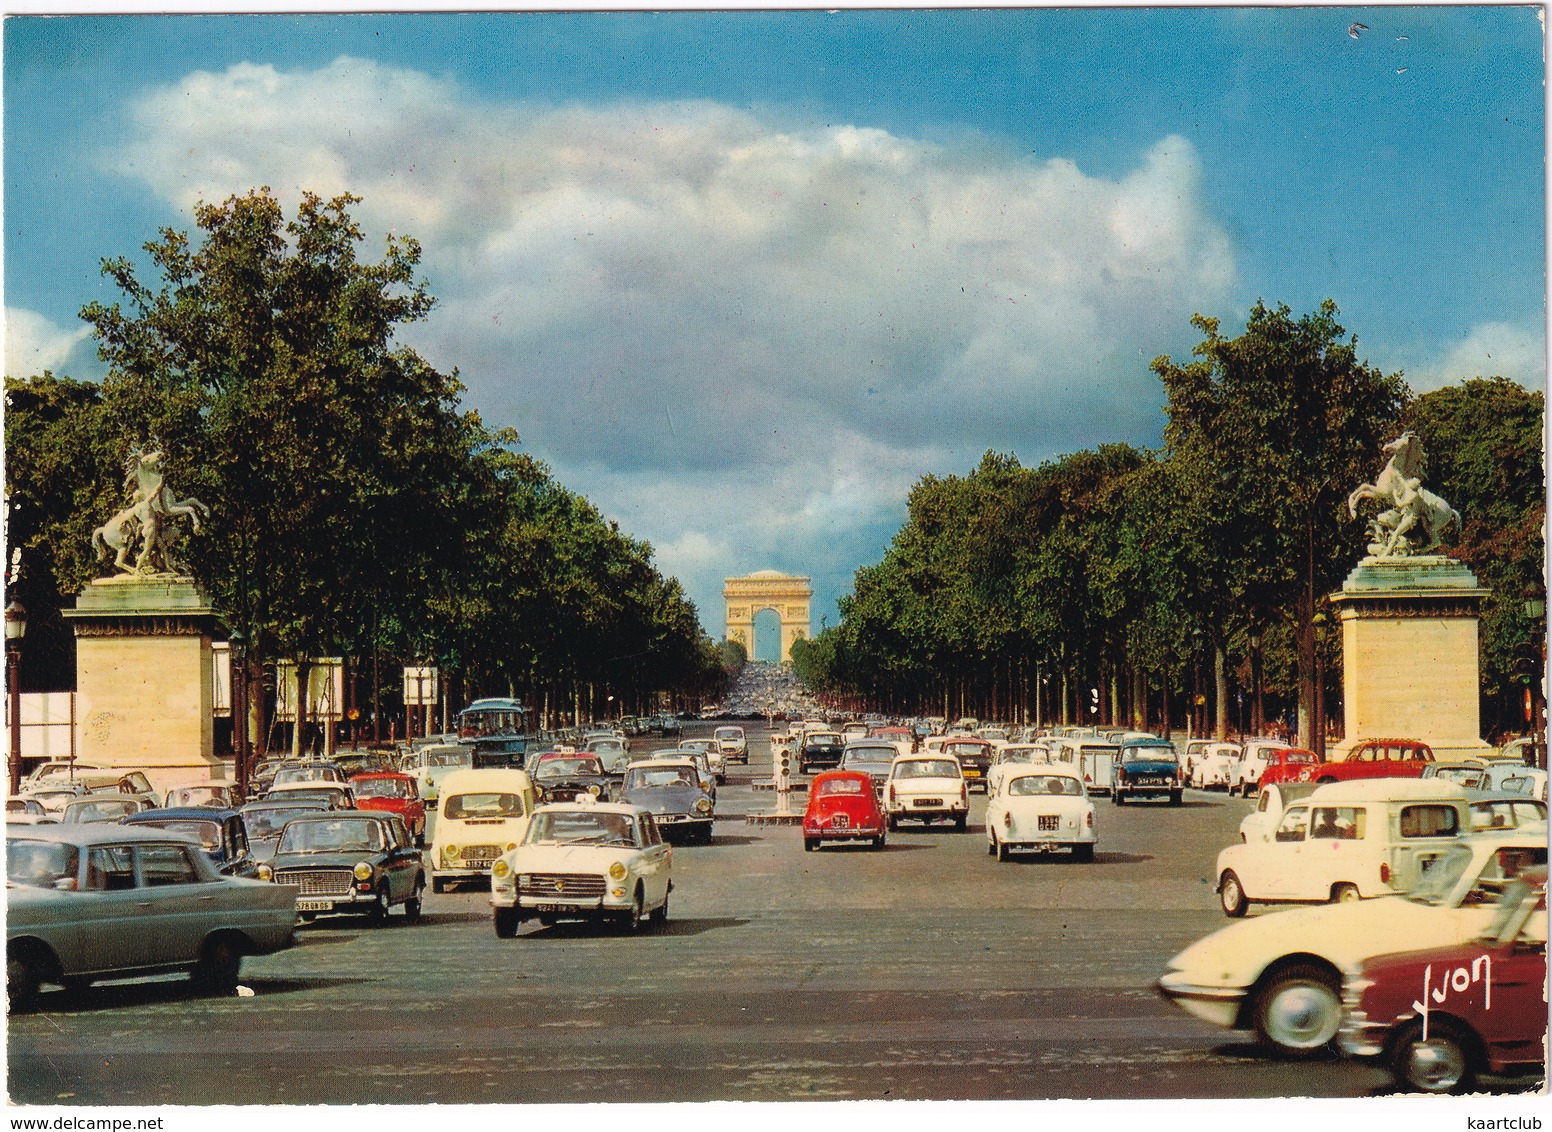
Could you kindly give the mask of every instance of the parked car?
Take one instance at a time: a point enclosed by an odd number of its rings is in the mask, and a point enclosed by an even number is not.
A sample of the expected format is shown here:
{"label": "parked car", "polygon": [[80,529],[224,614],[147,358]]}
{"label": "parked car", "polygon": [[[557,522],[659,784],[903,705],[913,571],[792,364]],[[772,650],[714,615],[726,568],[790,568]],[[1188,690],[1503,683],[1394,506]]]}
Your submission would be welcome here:
{"label": "parked car", "polygon": [[1114,772],[1111,799],[1115,805],[1142,798],[1163,798],[1170,806],[1179,806],[1182,800],[1183,784],[1181,771],[1172,742],[1160,739],[1123,742]]}
{"label": "parked car", "polygon": [[35,767],[21,782],[21,792],[25,793],[43,787],[74,782],[78,775],[89,773],[108,773],[109,769],[96,764],[83,763],[72,758],[59,760],[46,760]]}
{"label": "parked car", "polygon": [[304,920],[327,914],[364,914],[375,924],[385,923],[393,906],[402,906],[406,920],[414,922],[421,914],[426,879],[422,853],[415,848],[405,822],[396,814],[357,811],[308,814],[292,818],[283,828],[274,856],[259,868],[258,877],[293,891],[296,911]]}
{"label": "parked car", "polygon": [[979,787],[984,793],[987,789],[987,778],[996,748],[991,740],[978,737],[956,738],[949,738],[941,747],[942,753],[954,757],[959,761],[967,787]]}
{"label": "parked car", "polygon": [[958,759],[945,754],[923,755],[898,756],[893,760],[885,792],[885,807],[890,830],[897,830],[902,820],[919,820],[929,825],[940,820],[951,821],[960,832],[966,830],[968,815],[968,788]]}
{"label": "parked car", "polygon": [[846,745],[839,769],[868,774],[875,792],[881,792],[888,779],[893,760],[901,753],[893,744],[875,738],[862,740]]}
{"label": "parked car", "polygon": [[651,758],[632,764],[627,770],[619,801],[645,810],[653,816],[656,826],[665,839],[686,844],[693,843],[710,844],[713,836],[714,802],[703,786],[699,770],[691,758]]}
{"label": "parked car", "polygon": [[671,714],[666,714],[659,717],[659,722],[656,729],[663,737],[679,737],[682,733],[682,723],[678,716]]}
{"label": "parked car", "polygon": [[252,877],[256,875],[257,865],[251,854],[244,820],[238,810],[195,806],[149,809],[124,817],[121,824],[152,827],[188,837],[200,844],[219,874],[225,876]]}
{"label": "parked car", "polygon": [[1276,747],[1268,750],[1265,757],[1264,766],[1259,776],[1259,788],[1264,791],[1269,785],[1307,781],[1306,771],[1319,765],[1324,761],[1317,753],[1306,749],[1291,747]]}
{"label": "parked car", "polygon": [[60,813],[60,824],[115,823],[128,816],[155,807],[156,799],[150,795],[95,794],[82,795],[67,802]]}
{"label": "parked car", "polygon": [[173,808],[203,806],[219,809],[239,809],[244,801],[235,781],[228,779],[215,779],[207,782],[187,784],[170,788],[162,799],[163,808]]}
{"label": "parked car", "polygon": [[1228,794],[1249,797],[1259,789],[1261,778],[1267,767],[1275,762],[1278,752],[1289,747],[1288,743],[1278,739],[1250,739],[1241,743],[1242,755],[1231,765],[1231,779],[1228,789]]}
{"label": "parked car", "polygon": [[614,781],[604,768],[599,758],[579,752],[575,754],[549,753],[541,756],[530,770],[536,793],[536,801],[541,804],[553,802],[572,801],[584,794],[601,801],[609,801]]}
{"label": "parked car", "polygon": [[1034,765],[1048,764],[1051,760],[1049,748],[1042,741],[1037,743],[1024,742],[1007,745],[997,750],[987,776],[988,797],[996,792],[1001,782],[1009,773]]}
{"label": "parked car", "polygon": [[1427,767],[1435,761],[1431,748],[1426,743],[1407,739],[1368,739],[1354,746],[1343,760],[1326,762],[1307,768],[1300,776],[1300,781],[1314,781],[1320,784],[1374,778],[1420,778]]}
{"label": "parked car", "polygon": [[58,819],[55,815],[46,810],[40,801],[33,797],[21,796],[12,796],[7,799],[5,821],[8,826],[14,826],[40,824],[56,824]]}
{"label": "parked car", "polygon": [[806,733],[798,749],[798,772],[805,775],[816,769],[833,769],[839,766],[845,751],[845,741],[839,732],[826,730]]}
{"label": "parked car", "polygon": [[442,780],[430,861],[432,891],[441,893],[449,883],[487,879],[493,862],[520,842],[537,802],[536,788],[528,772],[508,768],[451,771]]}
{"label": "parked car", "polygon": [[356,798],[356,808],[366,811],[394,813],[403,819],[416,845],[424,845],[426,826],[426,803],[420,796],[417,782],[413,776],[394,771],[372,771],[353,776],[348,782]]}
{"label": "parked car", "polygon": [[296,817],[333,810],[324,801],[289,798],[276,801],[263,799],[248,803],[239,809],[248,839],[249,851],[256,867],[272,859],[285,823]]}
{"label": "parked car", "polygon": [[1076,769],[1066,763],[1011,767],[989,796],[985,822],[989,853],[1006,862],[1014,852],[1048,852],[1066,849],[1076,861],[1092,861],[1097,838],[1094,806]]}
{"label": "parked car", "polygon": [[1401,1089],[1426,1093],[1462,1093],[1474,1091],[1479,1074],[1542,1074],[1547,1040],[1546,869],[1533,869],[1520,874],[1507,885],[1494,920],[1480,936],[1460,943],[1369,958],[1346,986],[1340,1040],[1344,1053],[1386,1066]]}
{"label": "parked car", "polygon": [[1187,781],[1192,788],[1204,790],[1219,789],[1228,790],[1233,778],[1234,767],[1243,756],[1243,750],[1238,744],[1227,742],[1209,742],[1202,747],[1192,762]]}
{"label": "parked car", "polygon": [[491,870],[491,901],[495,933],[502,938],[515,938],[524,919],[537,919],[546,926],[560,920],[613,920],[632,933],[648,923],[661,926],[668,918],[672,855],[652,814],[640,807],[622,804],[602,804],[580,799],[576,802],[542,805],[534,813],[521,844],[497,859]]}
{"label": "parked car", "polygon": [[1231,917],[1243,916],[1251,903],[1340,902],[1407,891],[1458,838],[1472,829],[1465,791],[1452,783],[1397,780],[1373,780],[1324,786],[1286,808],[1271,841],[1234,844],[1220,852],[1215,870],[1222,910]]}
{"label": "parked car", "polygon": [[1405,895],[1282,912],[1239,920],[1190,945],[1173,958],[1156,986],[1160,993],[1188,1013],[1228,1029],[1254,1030],[1263,1044],[1291,1056],[1314,1056],[1337,1034],[1344,980],[1355,977],[1363,960],[1405,946],[1428,947],[1459,943],[1480,935],[1491,922],[1508,880],[1526,867],[1546,864],[1546,834],[1520,831],[1513,834],[1469,837],[1453,844]]}
{"label": "parked car", "polygon": [[[826,842],[867,840],[874,848],[883,848],[886,843],[887,818],[879,803],[870,773],[857,770],[841,769],[822,773],[814,778],[810,784],[802,825],[805,850],[813,851]],[[868,748],[851,748],[848,750],[864,750]]]}
{"label": "parked car", "polygon": [[1546,802],[1548,798],[1548,773],[1546,769],[1538,768],[1527,768],[1517,774],[1504,778],[1499,787],[1506,792],[1519,793]]}
{"label": "parked car", "polygon": [[1502,791],[1465,789],[1465,793],[1471,810],[1471,828],[1473,832],[1515,829],[1534,824],[1545,824],[1547,820],[1547,803],[1522,794]]}
{"label": "parked car", "polygon": [[1318,787],[1312,783],[1283,783],[1266,784],[1258,794],[1257,808],[1242,820],[1239,828],[1241,842],[1268,842],[1274,840],[1274,834],[1288,805],[1313,793]]}
{"label": "parked car", "polygon": [[49,983],[75,989],[99,980],[187,970],[202,993],[231,994],[236,988],[243,956],[272,953],[291,945],[295,923],[294,893],[272,885],[219,875],[199,846],[186,838],[157,829],[105,824],[35,827],[7,834],[7,988],[13,1013],[34,1009],[41,987]]}

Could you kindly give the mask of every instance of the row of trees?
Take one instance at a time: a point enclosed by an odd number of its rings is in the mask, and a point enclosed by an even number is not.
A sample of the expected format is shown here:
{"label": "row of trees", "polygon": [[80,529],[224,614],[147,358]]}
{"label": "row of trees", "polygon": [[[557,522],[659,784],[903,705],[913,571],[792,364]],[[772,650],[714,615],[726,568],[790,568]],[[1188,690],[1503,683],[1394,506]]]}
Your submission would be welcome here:
{"label": "row of trees", "polygon": [[1381,470],[1383,443],[1409,427],[1421,436],[1430,459],[1425,482],[1462,512],[1464,528],[1448,551],[1468,563],[1493,593],[1483,604],[1482,657],[1488,728],[1524,729],[1526,690],[1539,687],[1544,635],[1542,395],[1501,379],[1476,379],[1413,399],[1403,381],[1361,363],[1330,301],[1303,317],[1258,303],[1241,335],[1226,339],[1213,318],[1193,319],[1203,337],[1188,365],[1161,356],[1152,363],[1167,395],[1167,424],[1161,452],[1110,444],[1028,469],[1012,457],[989,452],[969,476],[923,477],[909,498],[908,518],[880,563],[857,571],[853,593],[841,601],[841,623],[794,650],[794,663],[809,686],[870,706],[900,712],[1075,722],[1097,721],[1261,732],[1288,715],[1305,742],[1321,748],[1339,679],[1340,634],[1326,599],[1365,551],[1365,523],[1348,517],[1347,494]]}
{"label": "row of trees", "polygon": [[33,612],[28,672],[42,682],[70,680],[69,639],[56,615],[60,602],[102,571],[89,543],[92,528],[123,506],[123,461],[131,448],[161,448],[175,489],[210,504],[211,518],[181,552],[231,629],[250,641],[251,677],[259,679],[267,661],[344,654],[379,685],[384,660],[437,663],[470,694],[512,694],[548,708],[586,714],[613,698],[615,710],[651,710],[661,689],[715,694],[724,679],[720,657],[678,582],[658,574],[649,545],[629,537],[517,447],[518,436],[460,408],[457,373],[441,373],[396,339],[397,328],[425,317],[434,301],[416,272],[421,250],[412,238],[390,237],[381,261],[362,260],[363,233],[349,213],[358,198],[305,196],[291,221],[267,188],[195,209],[199,241],[172,229],[147,246],[144,267],[124,258],[105,261],[104,272],[122,297],[83,308],[109,372],[101,385],[45,375],[7,382],[6,461],[10,544],[7,584]]}

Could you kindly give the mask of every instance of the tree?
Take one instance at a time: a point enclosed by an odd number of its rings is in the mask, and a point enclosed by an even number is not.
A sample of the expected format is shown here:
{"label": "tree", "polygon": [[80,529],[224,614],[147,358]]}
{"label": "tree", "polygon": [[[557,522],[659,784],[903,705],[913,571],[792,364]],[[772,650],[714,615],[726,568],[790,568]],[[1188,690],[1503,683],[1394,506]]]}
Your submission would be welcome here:
{"label": "tree", "polygon": [[1179,461],[1194,525],[1205,545],[1204,568],[1210,586],[1254,624],[1279,616],[1290,617],[1300,657],[1299,729],[1303,742],[1319,752],[1324,748],[1323,691],[1317,684],[1316,612],[1320,596],[1336,587],[1361,551],[1359,535],[1341,508],[1348,491],[1368,474],[1382,443],[1395,432],[1408,393],[1400,374],[1387,376],[1357,360],[1356,339],[1345,340],[1335,303],[1327,299],[1315,312],[1294,320],[1287,306],[1254,306],[1244,333],[1230,340],[1219,333],[1219,321],[1199,314],[1192,321],[1205,337],[1193,352],[1200,360],[1180,367],[1163,355],[1152,363],[1168,395],[1167,457]]}

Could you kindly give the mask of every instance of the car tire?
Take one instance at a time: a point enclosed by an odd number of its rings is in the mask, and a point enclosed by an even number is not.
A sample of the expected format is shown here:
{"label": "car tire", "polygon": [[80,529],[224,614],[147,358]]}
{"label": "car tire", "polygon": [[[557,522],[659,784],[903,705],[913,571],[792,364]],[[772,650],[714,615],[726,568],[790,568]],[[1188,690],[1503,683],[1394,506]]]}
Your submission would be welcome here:
{"label": "car tire", "polygon": [[1121,806],[1125,804],[1125,798],[1121,791],[1117,790],[1114,790],[1111,795],[1111,799],[1114,805]]}
{"label": "car tire", "polygon": [[423,877],[417,877],[411,896],[404,904],[404,920],[408,923],[413,923],[419,920],[423,912],[424,882]]}
{"label": "car tire", "polygon": [[14,1014],[31,1013],[38,1008],[43,973],[39,962],[35,958],[25,955],[8,954],[7,975],[7,991],[10,1012]]}
{"label": "car tire", "polygon": [[650,914],[650,919],[655,928],[661,929],[667,924],[669,913],[669,895],[665,893],[664,899],[662,904]]}
{"label": "car tire", "polygon": [[1472,1092],[1476,1084],[1477,1068],[1474,1044],[1459,1030],[1448,1022],[1437,1020],[1430,1023],[1428,1042],[1423,1042],[1421,1021],[1415,1021],[1404,1028],[1391,1045],[1389,1062],[1392,1074],[1397,1084],[1408,1091],[1435,1094]]}
{"label": "car tire", "polygon": [[1331,903],[1347,903],[1361,901],[1361,894],[1357,886],[1351,883],[1341,883],[1333,886],[1331,892]]}
{"label": "car tire", "polygon": [[446,891],[446,879],[441,877],[433,876],[432,881],[432,892],[440,895]]}
{"label": "car tire", "polygon": [[381,926],[387,922],[391,906],[391,900],[388,890],[381,886],[376,892],[374,901],[367,913],[368,922],[375,926]]}
{"label": "car tire", "polygon": [[880,850],[886,848],[886,835],[880,834],[871,840],[873,848]]}
{"label": "car tire", "polygon": [[897,832],[900,828],[898,816],[890,815],[887,820],[887,824],[889,832]]}
{"label": "car tire", "polygon": [[1334,776],[1325,776],[1317,779],[1317,785],[1325,785],[1332,784],[1338,781]]}
{"label": "car tire", "polygon": [[955,817],[954,822],[955,828],[957,832],[965,832],[967,828],[968,814],[960,814]]}
{"label": "car tire", "polygon": [[998,861],[1005,863],[1009,861],[1011,857],[1011,852],[1008,846],[1004,843],[998,842],[996,848]]}
{"label": "car tire", "polygon": [[818,848],[819,840],[816,838],[806,838],[804,840],[804,850],[810,852],[814,851]]}
{"label": "car tire", "polygon": [[493,925],[495,933],[498,938],[507,939],[515,938],[518,934],[521,924],[522,917],[518,908],[495,907],[493,911]]}
{"label": "car tire", "polygon": [[1074,860],[1084,863],[1091,863],[1094,859],[1095,847],[1093,843],[1080,843],[1073,846],[1073,854]]}
{"label": "car tire", "polygon": [[996,838],[994,833],[989,832],[988,841],[988,855],[997,856],[998,852],[998,847],[996,842]]}
{"label": "car tire", "polygon": [[239,982],[242,955],[235,941],[228,936],[218,935],[206,941],[200,959],[191,972],[191,980],[197,993],[215,996],[233,995]]}
{"label": "car tire", "polygon": [[1336,977],[1322,968],[1309,964],[1295,964],[1284,969],[1271,978],[1256,996],[1253,1006],[1254,1029],[1261,1042],[1287,1056],[1301,1059],[1316,1056],[1327,1048],[1338,1032],[1342,1013],[1340,990]]}
{"label": "car tire", "polygon": [[642,890],[638,886],[631,908],[621,921],[622,930],[627,934],[634,935],[640,934],[646,919],[644,912],[644,900]]}
{"label": "car tire", "polygon": [[1225,914],[1233,918],[1243,917],[1251,904],[1245,894],[1242,883],[1232,870],[1226,870],[1220,878],[1219,889],[1220,904]]}
{"label": "car tire", "polygon": [[1168,805],[1179,807],[1182,803],[1182,791],[1174,791],[1169,794],[1168,801]]}

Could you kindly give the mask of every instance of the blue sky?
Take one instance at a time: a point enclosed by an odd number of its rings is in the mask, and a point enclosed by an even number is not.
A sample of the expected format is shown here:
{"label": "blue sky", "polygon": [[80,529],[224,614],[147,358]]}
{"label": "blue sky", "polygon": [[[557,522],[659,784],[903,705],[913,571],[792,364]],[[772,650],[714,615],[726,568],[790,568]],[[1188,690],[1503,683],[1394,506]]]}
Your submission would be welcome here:
{"label": "blue sky", "polygon": [[909,486],[923,474],[965,472],[991,447],[1033,463],[1109,440],[1158,443],[1162,400],[1149,359],[1190,354],[1192,312],[1216,314],[1231,331],[1259,297],[1304,311],[1331,296],[1365,359],[1425,390],[1480,373],[1546,383],[1543,32],[1534,8],[1384,8],[731,12],[9,18],[4,25],[6,373],[101,374],[76,311],[106,292],[98,260],[133,252],[162,226],[190,227],[190,204],[269,183],[290,205],[302,189],[355,192],[374,245],[389,229],[419,237],[438,311],[404,336],[439,367],[460,369],[470,402],[656,550],[660,567],[682,578],[714,635],[721,635],[720,578],[767,567],[814,577],[817,621],[899,527]]}

